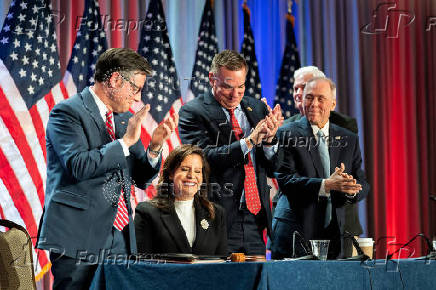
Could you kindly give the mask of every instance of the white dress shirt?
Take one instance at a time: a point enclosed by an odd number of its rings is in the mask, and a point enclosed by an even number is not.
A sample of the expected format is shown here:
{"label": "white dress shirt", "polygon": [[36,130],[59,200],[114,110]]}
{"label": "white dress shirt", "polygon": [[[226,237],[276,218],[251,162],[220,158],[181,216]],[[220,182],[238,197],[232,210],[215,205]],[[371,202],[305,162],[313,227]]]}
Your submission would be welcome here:
{"label": "white dress shirt", "polygon": [[177,215],[185,232],[188,241],[191,249],[196,237],[195,210],[194,208],[193,203],[194,199],[182,201],[175,200],[174,204]]}
{"label": "white dress shirt", "polygon": [[[89,90],[94,99],[95,102],[99,110],[100,115],[105,123],[106,123],[106,113],[109,111],[107,107],[102,101],[95,93],[91,87],[89,87]],[[150,164],[153,168],[155,168],[159,161],[160,154],[156,157],[151,157],[149,153],[148,152],[148,147],[147,149],[147,157]],[[129,156],[130,154],[128,146],[124,143],[123,139],[117,139],[117,141],[119,141],[121,145],[123,150],[124,156]],[[115,121],[114,123],[114,118],[112,118],[112,125],[114,129],[114,132],[116,132]]]}

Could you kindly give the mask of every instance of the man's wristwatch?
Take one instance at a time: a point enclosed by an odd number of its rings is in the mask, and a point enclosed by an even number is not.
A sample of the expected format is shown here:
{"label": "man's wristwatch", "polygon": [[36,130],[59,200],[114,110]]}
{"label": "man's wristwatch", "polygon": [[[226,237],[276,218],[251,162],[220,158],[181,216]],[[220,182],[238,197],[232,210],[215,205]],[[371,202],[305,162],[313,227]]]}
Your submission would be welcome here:
{"label": "man's wristwatch", "polygon": [[163,148],[163,144],[158,150],[153,150],[149,147],[148,149],[150,153],[152,153],[156,155],[158,155],[162,152]]}
{"label": "man's wristwatch", "polygon": [[352,199],[356,197],[358,193],[353,193],[355,194],[351,195],[346,194],[346,197],[350,199]]}

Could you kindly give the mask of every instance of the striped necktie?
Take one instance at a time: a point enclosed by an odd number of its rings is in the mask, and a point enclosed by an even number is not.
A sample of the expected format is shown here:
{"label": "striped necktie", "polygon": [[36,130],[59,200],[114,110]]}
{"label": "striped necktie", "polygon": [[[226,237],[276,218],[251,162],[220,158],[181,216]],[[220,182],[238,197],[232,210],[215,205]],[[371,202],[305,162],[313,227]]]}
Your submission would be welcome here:
{"label": "striped necktie", "polygon": [[[121,193],[118,202],[118,207],[117,214],[116,214],[113,226],[118,230],[121,231],[129,222],[129,218],[125,200],[124,199],[124,193],[122,187],[121,189]],[[113,125],[112,117],[113,115],[111,111],[106,112],[106,125],[107,131],[109,134],[112,140],[115,140],[115,133]]]}

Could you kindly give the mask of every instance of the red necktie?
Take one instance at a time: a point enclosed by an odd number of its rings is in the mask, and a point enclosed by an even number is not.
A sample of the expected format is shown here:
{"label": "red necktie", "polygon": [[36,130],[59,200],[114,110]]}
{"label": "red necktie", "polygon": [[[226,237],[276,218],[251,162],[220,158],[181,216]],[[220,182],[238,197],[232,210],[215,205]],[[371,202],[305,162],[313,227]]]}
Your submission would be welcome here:
{"label": "red necktie", "polygon": [[[128,213],[125,201],[123,197],[124,195],[123,191],[121,188],[121,193],[118,202],[118,208],[116,216],[113,224],[116,229],[120,231],[128,224],[129,220]],[[106,127],[109,134],[112,140],[115,140],[115,134],[112,121],[112,113],[113,112],[109,111],[106,114]]]}
{"label": "red necktie", "polygon": [[[248,163],[244,164],[245,174],[244,186],[245,196],[247,208],[250,212],[254,214],[258,214],[261,208],[261,204],[257,186],[256,181],[256,177],[251,156],[248,152]],[[232,129],[236,136],[237,140],[241,139],[243,135],[243,132],[236,118],[234,112],[234,108],[227,111],[229,111],[231,119],[232,125]]]}

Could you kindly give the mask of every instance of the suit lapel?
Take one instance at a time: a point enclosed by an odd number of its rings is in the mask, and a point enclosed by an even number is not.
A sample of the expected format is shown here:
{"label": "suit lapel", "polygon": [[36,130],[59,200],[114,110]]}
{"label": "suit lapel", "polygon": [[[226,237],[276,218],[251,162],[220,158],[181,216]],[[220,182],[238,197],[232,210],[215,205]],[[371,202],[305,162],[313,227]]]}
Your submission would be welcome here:
{"label": "suit lapel", "polygon": [[241,106],[250,124],[250,126],[254,129],[263,116],[264,115],[260,113],[262,112],[258,112],[258,106],[249,98],[251,97],[244,96],[242,100],[241,101]]}
{"label": "suit lapel", "polygon": [[233,140],[235,137],[233,133],[232,134],[232,129],[231,125],[226,116],[221,105],[217,102],[212,94],[209,91],[204,94],[204,102],[207,113],[211,120],[219,130],[218,133],[218,138],[221,144],[226,144],[231,143],[230,138],[233,134]]}
{"label": "suit lapel", "polygon": [[106,125],[105,122],[100,114],[100,112],[90,91],[89,92],[89,87],[86,87],[80,94],[83,101],[85,107],[91,117],[91,118],[95,123],[99,130],[101,137],[102,138],[104,143],[107,143],[111,141],[109,134],[106,129]]}
{"label": "suit lapel", "polygon": [[180,252],[186,253],[190,253],[192,250],[189,244],[187,239],[186,234],[178,218],[174,208],[168,212],[162,211],[161,218],[168,231],[173,239],[174,242],[177,246]]}
{"label": "suit lapel", "polygon": [[339,160],[340,150],[340,144],[342,144],[342,139],[341,141],[342,136],[339,136],[339,134],[334,124],[330,123],[329,136],[330,145],[329,143],[330,166],[330,173],[334,172],[335,167],[339,167],[338,160]]}
{"label": "suit lapel", "polygon": [[207,235],[209,226],[211,221],[210,222],[209,216],[207,210],[206,211],[196,199],[194,202],[195,209],[196,237],[193,245],[193,249],[195,249],[202,247],[200,248],[204,248],[203,244]]}
{"label": "suit lapel", "polygon": [[126,131],[128,123],[128,120],[130,116],[130,114],[124,113],[122,114],[114,113],[115,133],[116,138],[119,139],[123,137]]}
{"label": "suit lapel", "polygon": [[[323,172],[324,172],[321,161],[320,154],[318,148],[318,142],[315,142],[315,136],[314,136],[312,128],[309,122],[306,117],[304,117],[298,122],[300,122],[304,131],[304,136],[308,136],[309,138],[309,144],[307,148],[312,160],[314,168],[316,169],[317,175],[317,176],[322,177],[324,176]],[[312,144],[317,144],[313,147]]]}

